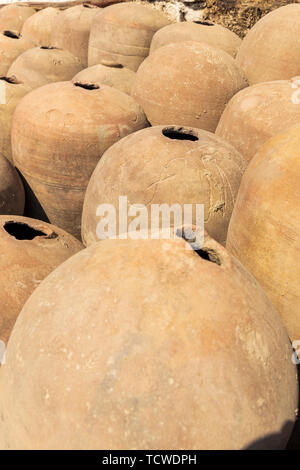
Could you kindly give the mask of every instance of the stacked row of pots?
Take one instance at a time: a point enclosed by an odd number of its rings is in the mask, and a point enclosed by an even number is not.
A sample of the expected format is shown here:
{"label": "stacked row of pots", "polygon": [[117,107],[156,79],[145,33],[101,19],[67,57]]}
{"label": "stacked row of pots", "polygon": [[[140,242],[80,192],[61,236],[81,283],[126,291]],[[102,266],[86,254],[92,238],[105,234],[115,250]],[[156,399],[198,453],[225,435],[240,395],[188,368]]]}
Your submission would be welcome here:
{"label": "stacked row of pots", "polygon": [[[208,22],[172,23],[163,13],[149,6],[127,2],[101,8],[85,4],[62,10],[47,8],[38,12],[26,6],[11,5],[0,10],[0,185],[0,341],[9,345],[0,372],[0,448],[50,449],[198,449],[285,448],[292,432],[298,408],[297,358],[292,348],[300,338],[300,210],[300,66],[299,62],[300,4],[292,4],[275,10],[257,23],[243,41],[224,27]],[[98,204],[111,204],[118,212],[120,196],[126,196],[128,205],[177,204],[204,204],[205,237],[188,227],[173,227],[170,239],[147,239],[130,236],[98,240]]]}

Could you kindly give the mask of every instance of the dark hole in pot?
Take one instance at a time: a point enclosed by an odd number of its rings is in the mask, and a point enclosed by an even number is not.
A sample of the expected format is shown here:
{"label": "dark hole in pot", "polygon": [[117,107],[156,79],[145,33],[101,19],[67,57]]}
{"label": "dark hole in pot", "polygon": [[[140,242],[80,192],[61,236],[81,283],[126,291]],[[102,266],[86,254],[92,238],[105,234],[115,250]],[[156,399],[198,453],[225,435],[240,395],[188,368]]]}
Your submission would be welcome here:
{"label": "dark hole in pot", "polygon": [[40,46],[40,49],[47,50],[54,50],[58,49],[57,47],[49,46]]}
{"label": "dark hole in pot", "polygon": [[221,265],[221,262],[217,254],[214,250],[203,248],[204,249],[195,250],[194,249],[195,253],[203,259],[214,263],[218,265]]}
{"label": "dark hole in pot", "polygon": [[221,261],[216,251],[210,248],[204,247],[200,248],[197,248],[197,243],[195,234],[191,228],[184,227],[176,230],[176,236],[180,238],[182,238],[190,244],[194,251],[198,256],[204,260],[215,263],[216,264],[220,266],[221,265]]}
{"label": "dark hole in pot", "polygon": [[199,140],[197,136],[191,131],[187,129],[187,130],[183,128],[177,128],[172,127],[168,128],[164,128],[162,131],[162,134],[169,139],[178,140],[197,141]]}
{"label": "dark hole in pot", "polygon": [[37,237],[47,236],[45,235],[47,234],[43,232],[32,227],[27,224],[21,222],[17,222],[11,221],[12,222],[7,222],[4,224],[4,228],[7,233],[12,236],[18,240],[32,240]]}
{"label": "dark hole in pot", "polygon": [[5,81],[8,83],[13,84],[21,84],[22,82],[18,80],[17,79],[15,76],[10,76],[12,77],[0,77],[0,80]]}
{"label": "dark hole in pot", "polygon": [[20,37],[21,36],[16,33],[12,31],[7,30],[6,29],[3,33],[4,36],[16,39],[19,39]]}
{"label": "dark hole in pot", "polygon": [[121,64],[116,64],[112,63],[110,64],[102,64],[108,66],[108,67],[117,68],[121,69],[125,67]]}
{"label": "dark hole in pot", "polygon": [[205,26],[214,26],[214,23],[206,21],[202,21],[198,20],[200,21],[194,21],[194,23],[199,24]]}
{"label": "dark hole in pot", "polygon": [[90,83],[84,83],[76,82],[75,81],[74,86],[77,86],[87,90],[95,90],[101,88],[98,85]]}

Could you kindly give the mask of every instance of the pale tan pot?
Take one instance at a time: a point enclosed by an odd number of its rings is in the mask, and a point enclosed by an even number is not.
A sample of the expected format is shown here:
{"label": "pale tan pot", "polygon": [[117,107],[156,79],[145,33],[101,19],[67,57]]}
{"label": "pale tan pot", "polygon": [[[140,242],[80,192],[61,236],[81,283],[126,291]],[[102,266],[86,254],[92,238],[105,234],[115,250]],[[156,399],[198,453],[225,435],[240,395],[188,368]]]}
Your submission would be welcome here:
{"label": "pale tan pot", "polygon": [[51,45],[67,50],[80,59],[84,67],[87,67],[88,63],[88,48],[91,25],[94,18],[101,10],[96,6],[86,4],[82,4],[60,11],[59,14],[55,20],[52,30],[51,39]]}
{"label": "pale tan pot", "polygon": [[133,83],[135,77],[135,73],[122,65],[107,61],[104,61],[104,64],[100,64],[89,67],[81,71],[74,77],[73,81],[81,81],[87,83],[94,83],[107,85],[116,88],[124,93],[131,94]]}
{"label": "pale tan pot", "polygon": [[132,95],[142,106],[148,119],[153,126],[173,124],[199,128],[214,132],[227,103],[239,91],[247,86],[246,78],[231,56],[220,49],[215,48],[207,44],[193,41],[188,41],[180,44],[180,48],[176,43],[159,48],[142,63],[137,72],[133,87]]}
{"label": "pale tan pot", "polygon": [[12,162],[11,137],[11,127],[13,114],[18,103],[31,89],[26,86],[14,77],[2,77],[0,80],[0,153],[5,157]]}
{"label": "pale tan pot", "polygon": [[101,63],[103,59],[119,63],[132,70],[136,71],[142,62],[148,55],[152,38],[156,31],[171,23],[166,15],[148,5],[130,2],[128,3],[112,5],[107,7],[96,16],[92,25],[90,34],[88,54],[88,65],[90,66]]}
{"label": "pale tan pot", "polygon": [[[96,226],[101,222],[98,209],[99,204],[111,204],[116,210],[117,221],[120,215],[119,205],[120,197],[126,196],[128,204],[125,208],[126,213],[132,205],[141,204],[145,206],[147,228],[151,228],[151,223],[155,223],[155,216],[151,211],[155,206],[165,204],[172,208],[175,203],[181,205],[183,218],[185,204],[193,204],[193,223],[196,223],[196,205],[204,204],[204,225],[213,237],[225,245],[228,226],[241,178],[246,167],[246,161],[231,145],[209,132],[193,128],[179,128],[175,126],[158,126],[139,131],[123,139],[107,150],[95,169],[88,186],[85,197],[82,221],[82,240],[87,246],[99,240]],[[177,219],[173,219],[170,214],[170,224],[178,223]],[[128,228],[135,217],[128,217]],[[161,225],[161,212],[158,220]],[[118,226],[118,231],[125,231]]]}
{"label": "pale tan pot", "polygon": [[270,139],[259,151],[250,163],[243,177],[228,232],[227,247],[259,281],[274,305],[280,313],[292,340],[300,340],[300,292],[299,288],[300,270],[300,190],[299,182],[300,176],[300,128],[299,124]]}
{"label": "pale tan pot", "polygon": [[57,82],[38,88],[27,95],[19,104],[14,114],[12,133],[13,160],[16,166],[22,173],[50,222],[66,230],[75,236],[80,237],[81,217],[84,194],[91,175],[102,154],[114,143],[130,133],[147,126],[146,118],[141,108],[132,97],[114,88],[103,85],[84,84],[77,82]]}
{"label": "pale tan pot", "polygon": [[216,130],[216,134],[224,138],[229,142],[249,161],[266,141],[281,131],[292,126],[300,121],[300,77],[295,77],[290,80],[280,80],[257,84],[250,87],[246,88],[235,95],[230,101],[226,107]]}
{"label": "pale tan pot", "polygon": [[51,40],[52,28],[56,21],[59,10],[52,7],[48,7],[41,10],[28,18],[23,25],[21,33],[24,38],[27,38],[33,42],[37,46],[51,46]]}
{"label": "pale tan pot", "polygon": [[30,7],[26,5],[18,4],[12,4],[3,6],[0,10],[0,31],[9,30],[14,30],[18,32],[21,32],[24,22],[30,17],[36,13],[35,9]]}
{"label": "pale tan pot", "polygon": [[208,236],[203,243],[194,242],[194,252],[181,236],[167,240],[108,240],[97,243],[75,255],[50,274],[27,301],[16,323],[7,348],[6,363],[0,370],[0,409],[2,420],[0,431],[0,449],[104,449],[108,450],[153,449],[284,449],[291,432],[298,404],[296,368],[291,360],[292,350],[286,331],[277,312],[255,279],[221,246]]}
{"label": "pale tan pot", "polygon": [[183,22],[171,24],[157,31],[153,37],[151,44],[150,53],[154,52],[157,48],[173,43],[177,43],[178,47],[180,47],[180,43],[191,40],[203,43],[203,42],[223,50],[232,56],[235,57],[242,41],[236,34],[218,24],[206,21],[183,21]]}
{"label": "pale tan pot", "polygon": [[300,50],[300,44],[299,40],[300,32],[300,4],[294,3],[276,9],[257,22],[244,39],[237,55],[237,62],[243,69],[249,81],[250,85],[268,81],[289,79],[300,74],[300,64],[299,60]]}
{"label": "pale tan pot", "polygon": [[65,50],[58,49],[54,47],[41,46],[30,49],[22,54],[13,62],[8,71],[8,75],[14,77],[32,89],[37,88],[52,82],[71,80],[75,74],[82,70],[83,66],[79,59],[69,52]]}
{"label": "pale tan pot", "polygon": [[58,228],[37,220],[13,215],[0,215],[0,243],[1,247],[0,272],[0,340],[7,343],[16,320],[26,300],[40,283],[53,269],[82,248],[80,242],[62,230]]}
{"label": "pale tan pot", "polygon": [[16,58],[25,51],[30,48],[33,47],[32,42],[25,39],[18,33],[14,31],[6,30],[0,34],[0,77],[6,76],[11,65]]}

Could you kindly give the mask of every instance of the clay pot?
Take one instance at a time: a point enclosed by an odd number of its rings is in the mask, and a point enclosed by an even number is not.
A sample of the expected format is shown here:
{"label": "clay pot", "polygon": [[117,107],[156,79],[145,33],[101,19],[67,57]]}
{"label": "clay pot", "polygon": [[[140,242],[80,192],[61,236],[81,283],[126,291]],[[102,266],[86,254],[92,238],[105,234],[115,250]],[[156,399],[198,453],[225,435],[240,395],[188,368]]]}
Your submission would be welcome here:
{"label": "clay pot", "polygon": [[235,255],[256,278],[261,284],[274,305],[278,310],[282,317],[292,340],[298,340],[300,336],[300,293],[299,289],[300,269],[300,189],[299,185],[300,171],[300,126],[298,125],[279,134],[268,141],[260,150],[252,160],[243,178],[229,228],[227,244],[228,249]]}
{"label": "clay pot", "polygon": [[223,50],[232,56],[235,57],[242,40],[234,33],[220,25],[210,22],[204,21],[184,22],[186,21],[169,25],[159,30],[153,37],[151,44],[150,53],[161,47],[172,43],[179,43],[187,41],[197,41],[203,43],[203,42],[215,47]]}
{"label": "clay pot", "polygon": [[11,139],[11,126],[13,114],[16,107],[19,102],[30,90],[28,87],[13,77],[2,77],[0,80],[0,153],[5,157],[12,162]]}
{"label": "clay pot", "polygon": [[28,49],[32,47],[32,43],[26,39],[22,38],[19,34],[13,31],[7,31],[0,33],[0,76],[6,76],[10,66],[17,57],[21,54]]}
{"label": "clay pot", "polygon": [[136,75],[132,94],[144,109],[148,119],[152,125],[165,125],[172,124],[196,127],[214,132],[225,106],[235,93],[248,85],[240,69],[236,65],[234,59],[223,51],[203,43],[189,41],[181,43],[180,47],[175,43],[160,48],[148,57],[140,67]]}
{"label": "clay pot", "polygon": [[[89,183],[85,198],[82,221],[82,241],[87,245],[97,241],[97,225],[100,220],[97,211],[98,204],[111,204],[116,208],[117,220],[119,220],[119,197],[127,195],[128,205],[143,204],[150,208],[149,204],[179,204],[204,204],[204,216],[207,230],[219,241],[225,244],[229,222],[242,175],[246,167],[243,157],[225,141],[208,132],[197,129],[158,126],[139,131],[118,142],[107,151],[98,164]],[[151,227],[151,212],[150,209],[148,227]],[[193,222],[195,223],[196,211],[194,205]]]}
{"label": "clay pot", "polygon": [[41,46],[27,50],[16,59],[9,68],[8,75],[16,77],[20,81],[32,89],[37,88],[52,82],[71,80],[75,74],[82,70],[83,66],[79,59],[66,50],[63,50],[52,47]]}
{"label": "clay pot", "polygon": [[41,10],[30,17],[26,20],[22,28],[22,36],[32,41],[34,45],[41,46],[51,46],[51,37],[52,29],[54,22],[56,22],[59,11],[58,9],[52,7],[48,7]]}
{"label": "clay pot", "polygon": [[26,5],[13,4],[3,6],[0,10],[0,31],[9,30],[11,29],[20,32],[24,23],[28,18],[36,13],[35,9],[30,7]]}
{"label": "clay pot", "polygon": [[14,115],[12,133],[13,156],[15,164],[24,176],[51,223],[56,225],[79,237],[80,233],[82,205],[85,191],[92,172],[104,152],[114,143],[130,133],[145,127],[147,122],[143,111],[133,98],[111,87],[69,82],[59,82],[36,89],[25,97],[19,104]]}
{"label": "clay pot", "polygon": [[139,66],[148,55],[152,38],[156,31],[170,23],[170,21],[162,12],[155,9],[148,5],[144,5],[133,3],[118,4],[107,7],[96,16],[94,20],[91,28],[88,53],[88,62],[89,66],[101,63],[103,59],[119,63],[136,72]]}
{"label": "clay pot", "polygon": [[194,242],[194,252],[181,237],[167,240],[107,240],[93,245],[61,265],[37,288],[22,310],[11,336],[6,355],[6,364],[1,371],[1,427],[0,448],[26,449],[241,449],[250,446],[265,449],[284,448],[291,432],[297,405],[296,369],[291,360],[292,350],[286,331],[278,314],[254,278],[221,246],[208,236],[203,243]]}
{"label": "clay pot", "polygon": [[[24,210],[25,200],[25,195],[23,185],[19,176],[17,172],[10,162],[6,158],[0,154],[0,214],[13,214],[22,215]],[[2,254],[2,247],[1,252]]]}
{"label": "clay pot", "polygon": [[300,43],[298,40],[300,33],[300,5],[295,3],[284,6],[273,11],[257,22],[244,39],[237,55],[237,62],[243,69],[248,79],[250,85],[267,81],[289,79],[294,76],[300,75],[300,64],[299,60],[300,50]]}
{"label": "clay pot", "polygon": [[120,64],[108,63],[107,61],[107,65],[99,64],[85,69],[80,72],[74,77],[73,81],[81,81],[85,83],[94,83],[107,85],[116,88],[121,91],[125,93],[130,94],[131,92],[133,81],[135,77],[135,73],[133,71],[126,68]]}
{"label": "clay pot", "polygon": [[267,140],[281,131],[300,121],[300,92],[297,88],[300,84],[300,76],[288,81],[286,80],[262,83],[246,88],[235,95],[228,104],[219,122],[216,133],[228,141],[249,161]]}
{"label": "clay pot", "polygon": [[0,340],[7,342],[16,320],[26,300],[43,279],[55,268],[68,258],[83,248],[80,242],[67,233],[58,228],[37,220],[13,215],[0,215],[0,224],[1,265],[0,274]]}
{"label": "clay pot", "polygon": [[92,22],[95,17],[101,10],[96,6],[85,4],[72,7],[62,11],[58,15],[53,26],[51,39],[52,45],[67,50],[80,59],[84,67],[87,67],[88,63],[88,47],[90,31]]}

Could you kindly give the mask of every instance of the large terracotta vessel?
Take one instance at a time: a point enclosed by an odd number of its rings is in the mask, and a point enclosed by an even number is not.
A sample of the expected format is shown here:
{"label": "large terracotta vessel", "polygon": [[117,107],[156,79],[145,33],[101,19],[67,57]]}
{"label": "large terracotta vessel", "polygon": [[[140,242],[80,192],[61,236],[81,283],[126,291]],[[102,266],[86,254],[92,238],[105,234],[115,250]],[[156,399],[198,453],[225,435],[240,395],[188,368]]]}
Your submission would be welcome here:
{"label": "large terracotta vessel", "polygon": [[293,3],[274,10],[257,22],[244,39],[237,55],[237,62],[243,69],[249,81],[250,85],[267,81],[289,79],[300,74],[300,64],[299,60],[300,50],[300,43],[298,39],[300,35],[300,4]]}
{"label": "large terracotta vessel", "polygon": [[68,258],[79,251],[82,247],[81,243],[62,230],[41,221],[13,215],[0,215],[0,243],[1,247],[0,270],[0,340],[7,342],[16,320],[26,300],[43,279],[55,268]]}
{"label": "large terracotta vessel", "polygon": [[18,103],[30,90],[30,89],[14,77],[2,77],[0,80],[0,153],[9,160],[12,161],[11,138],[11,127],[13,114]]}
{"label": "large terracotta vessel", "polygon": [[235,57],[241,44],[241,39],[234,33],[220,25],[211,22],[203,21],[194,21],[186,22],[175,23],[158,30],[153,37],[151,44],[150,53],[154,52],[157,48],[173,43],[179,43],[187,41],[194,41],[203,42],[223,50],[232,56]]}
{"label": "large terracotta vessel", "polygon": [[32,41],[34,45],[41,46],[51,46],[51,40],[52,28],[57,19],[57,15],[59,14],[59,10],[52,7],[48,7],[41,10],[28,18],[25,22],[22,28],[22,36]]}
{"label": "large terracotta vessel", "polygon": [[83,66],[79,59],[69,52],[65,50],[58,49],[54,47],[42,46],[30,49],[22,54],[13,62],[8,71],[8,75],[14,77],[32,89],[37,88],[52,82],[58,82],[72,79],[75,74],[82,70]]}
{"label": "large terracotta vessel", "polygon": [[52,30],[51,41],[52,45],[67,50],[79,58],[86,68],[88,64],[88,48],[91,25],[94,18],[101,10],[95,6],[87,4],[81,4],[59,12],[59,14],[55,20]]}
{"label": "large terracotta vessel", "polygon": [[11,29],[20,32],[25,21],[30,17],[36,13],[35,9],[30,7],[26,5],[18,4],[11,4],[3,6],[0,10],[0,31],[9,30]]}
{"label": "large terracotta vessel", "polygon": [[81,71],[74,77],[73,81],[81,81],[85,83],[94,83],[107,85],[116,88],[124,93],[131,94],[132,87],[135,76],[134,72],[125,67],[120,64],[110,63],[109,61],[105,61],[104,60],[105,64],[100,64],[89,67]]}
{"label": "large terracotta vessel", "polygon": [[137,72],[132,94],[142,106],[151,125],[165,125],[172,124],[195,127],[214,132],[226,105],[235,93],[247,86],[247,82],[243,74],[231,56],[223,51],[203,43],[188,41],[180,44],[180,48],[176,43],[159,48],[144,61]]}
{"label": "large terracotta vessel", "polygon": [[107,7],[96,16],[92,24],[89,43],[88,60],[89,66],[101,63],[103,59],[113,61],[119,63],[132,70],[136,71],[141,63],[148,54],[152,38],[156,31],[170,23],[169,19],[160,11],[153,8],[149,5],[143,5],[131,2],[130,3],[118,4]]}
{"label": "large terracotta vessel", "polygon": [[[16,170],[8,160],[0,154],[0,214],[7,214],[22,215],[24,210],[25,199],[25,195],[23,185],[19,176]],[[2,254],[2,248],[1,251]]]}
{"label": "large terracotta vessel", "polygon": [[296,77],[291,80],[281,80],[259,84],[246,88],[235,95],[228,104],[219,122],[216,133],[228,141],[249,161],[266,141],[281,131],[299,122],[300,122],[300,77]]}
{"label": "large terracotta vessel", "polygon": [[80,233],[82,205],[85,191],[92,172],[104,152],[114,143],[130,133],[140,129],[147,125],[145,116],[141,108],[132,97],[114,88],[103,85],[84,84],[77,82],[57,82],[37,89],[28,94],[18,105],[14,115],[12,131],[12,142],[14,163],[24,176],[49,220],[56,225],[79,237]]}
{"label": "large terracotta vessel", "polygon": [[[123,139],[108,150],[98,164],[90,180],[85,197],[82,222],[82,238],[86,246],[98,240],[97,226],[101,219],[97,213],[98,204],[111,204],[116,208],[117,220],[119,220],[119,197],[126,195],[129,205],[144,204],[149,210],[148,229],[151,225],[151,207],[156,204],[180,205],[183,213],[184,204],[193,204],[193,223],[196,223],[196,204],[203,204],[205,225],[207,229],[219,242],[225,244],[229,222],[242,175],[246,167],[246,163],[241,155],[225,141],[208,132],[197,129],[158,126],[139,131]],[[171,220],[171,226],[176,220]]]}
{"label": "large terracotta vessel", "polygon": [[252,160],[243,178],[229,228],[227,244],[228,249],[243,263],[262,285],[270,299],[281,315],[292,340],[300,340],[300,292],[299,288],[300,274],[300,188],[299,184],[300,174],[300,124],[271,138],[260,150]]}
{"label": "large terracotta vessel", "polygon": [[[178,232],[178,238],[166,240],[107,240],[93,245],[62,264],[37,288],[22,310],[9,341],[5,363],[0,372],[0,411],[2,418],[0,433],[0,448],[20,449],[201,449],[279,449],[285,447],[293,425],[297,403],[296,366],[291,362],[292,350],[288,336],[279,315],[255,279],[221,246],[209,237],[199,243],[197,233],[193,241],[194,252]],[[191,240],[190,231],[183,236]]]}
{"label": "large terracotta vessel", "polygon": [[32,43],[26,39],[22,38],[19,34],[13,31],[6,30],[0,34],[0,77],[6,76],[10,66],[17,57],[21,54],[28,49],[32,47]]}

